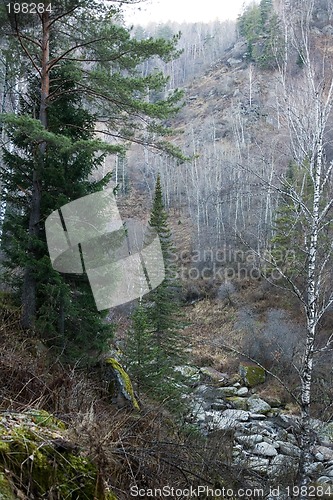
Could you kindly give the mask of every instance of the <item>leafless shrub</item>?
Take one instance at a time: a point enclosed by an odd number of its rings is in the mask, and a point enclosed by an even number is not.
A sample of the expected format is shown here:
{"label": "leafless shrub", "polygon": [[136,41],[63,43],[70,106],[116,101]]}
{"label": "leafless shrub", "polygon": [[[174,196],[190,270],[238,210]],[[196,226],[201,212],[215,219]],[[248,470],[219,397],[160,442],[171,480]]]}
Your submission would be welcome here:
{"label": "leafless shrub", "polygon": [[217,297],[219,300],[223,300],[227,299],[231,302],[232,302],[232,298],[235,293],[236,293],[236,289],[234,284],[228,281],[226,282],[221,284],[218,289],[217,293]]}
{"label": "leafless shrub", "polygon": [[288,318],[286,311],[277,309],[271,309],[267,311],[264,319],[260,318],[250,308],[244,308],[239,311],[236,327],[246,333],[244,344],[245,354],[263,364],[266,368],[270,369],[274,368],[282,371],[293,366],[298,364],[300,352],[303,344],[302,337],[302,328]]}

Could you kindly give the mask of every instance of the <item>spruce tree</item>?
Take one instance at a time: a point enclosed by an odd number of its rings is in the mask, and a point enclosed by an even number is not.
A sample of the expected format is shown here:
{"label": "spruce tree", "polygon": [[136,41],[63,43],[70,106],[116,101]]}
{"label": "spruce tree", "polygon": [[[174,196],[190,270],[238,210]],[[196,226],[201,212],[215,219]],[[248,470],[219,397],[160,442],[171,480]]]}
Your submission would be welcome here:
{"label": "spruce tree", "polygon": [[[36,329],[43,340],[59,350],[65,359],[87,358],[102,349],[112,332],[112,328],[103,321],[103,316],[97,311],[88,280],[84,275],[60,274],[52,268],[47,248],[44,222],[50,213],[71,201],[99,190],[108,182],[110,175],[99,182],[88,181],[88,178],[103,161],[103,153],[96,154],[103,145],[94,138],[95,117],[83,107],[82,96],[72,91],[82,74],[75,63],[62,63],[55,73],[55,81],[51,88],[62,86],[64,93],[48,107],[49,134],[43,169],[39,170],[39,181],[42,194],[41,199],[40,225],[38,238],[28,234],[30,202],[30,180],[34,169],[38,169],[38,139],[33,139],[34,134],[38,135],[32,119],[30,129],[24,126],[29,116],[33,116],[34,111],[39,105],[40,95],[36,92],[35,77],[31,78],[28,92],[21,98],[20,112],[25,118],[18,124],[20,117],[13,117],[13,121],[6,128],[13,148],[4,150],[3,154],[4,168],[1,175],[5,188],[6,214],[3,228],[2,249],[5,253],[6,279],[20,303],[23,287],[22,270],[29,267],[36,285]],[[33,249],[33,253],[26,252],[28,248]]]}
{"label": "spruce tree", "polygon": [[179,337],[176,332],[178,322],[177,315],[179,308],[177,297],[178,288],[177,273],[174,263],[175,248],[172,241],[172,237],[168,222],[168,216],[164,206],[160,175],[158,175],[156,183],[152,209],[149,223],[149,227],[158,234],[160,241],[165,268],[165,277],[162,283],[148,295],[147,299],[150,303],[149,312],[149,318],[153,326],[157,345],[160,347],[161,353],[164,359],[171,359],[175,360],[180,358],[179,347]]}
{"label": "spruce tree", "polygon": [[238,28],[241,35],[245,37],[248,45],[247,52],[247,60],[254,62],[263,69],[275,69],[283,54],[284,41],[282,36],[282,32],[279,19],[277,15],[274,11],[272,0],[261,0],[260,4],[251,4],[246,7],[242,15],[238,19]]}
{"label": "spruce tree", "polygon": [[124,361],[133,381],[135,381],[137,391],[139,395],[143,391],[149,392],[154,390],[159,384],[160,375],[157,363],[157,350],[153,340],[153,329],[149,321],[146,309],[140,301],[132,316],[132,326],[128,332],[125,351]]}
{"label": "spruce tree", "polygon": [[167,399],[170,407],[177,409],[181,406],[180,401],[181,390],[179,384],[181,377],[179,373],[174,370],[175,366],[184,363],[183,340],[181,336],[179,293],[179,286],[177,278],[177,271],[174,258],[176,250],[172,241],[172,237],[168,222],[168,215],[164,206],[160,175],[158,174],[149,224],[151,231],[156,232],[159,236],[165,269],[165,277],[161,284],[147,295],[144,300],[148,319],[152,329],[152,341],[156,351],[156,366],[159,379],[156,388],[152,391],[156,398],[163,400]]}
{"label": "spruce tree", "polygon": [[[271,240],[272,247],[271,254],[274,264],[278,266],[288,278],[300,283],[304,274],[304,252],[302,251],[305,229],[307,225],[306,217],[302,214],[300,204],[293,201],[293,193],[297,190],[302,190],[305,204],[309,204],[313,194],[307,165],[298,165],[291,161],[288,166],[284,182],[285,184],[285,194],[281,195],[278,206],[275,213],[275,218],[273,228],[274,234]],[[324,252],[327,247],[328,241],[324,246],[324,237],[322,241]]]}
{"label": "spruce tree", "polygon": [[177,270],[174,264],[175,250],[170,229],[168,225],[168,216],[164,206],[160,175],[157,179],[149,224],[148,241],[157,234],[159,236],[165,269],[165,277],[161,284],[144,297],[137,307],[132,317],[132,327],[128,333],[125,356],[125,364],[140,390],[159,401],[163,401],[170,408],[178,414],[185,408],[181,396],[187,391],[180,372],[175,370],[175,366],[184,363],[183,340],[180,333],[180,307],[178,297],[178,291]]}

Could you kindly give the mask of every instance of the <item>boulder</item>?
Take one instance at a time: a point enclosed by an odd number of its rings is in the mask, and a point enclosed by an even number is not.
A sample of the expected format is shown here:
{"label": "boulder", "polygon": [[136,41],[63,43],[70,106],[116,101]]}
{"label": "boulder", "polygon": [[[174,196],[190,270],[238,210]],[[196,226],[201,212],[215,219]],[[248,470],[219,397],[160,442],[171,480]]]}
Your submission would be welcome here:
{"label": "boulder", "polygon": [[284,429],[279,429],[278,427],[276,434],[276,436],[277,440],[282,441],[288,441],[289,436],[288,432]]}
{"label": "boulder", "polygon": [[264,442],[260,442],[255,445],[253,449],[253,453],[256,455],[266,456],[270,457],[274,457],[278,454],[276,448],[272,445],[268,443]]}
{"label": "boulder", "polygon": [[249,417],[249,412],[241,410],[231,409],[226,409],[222,414],[223,418],[226,418],[230,420],[237,421],[245,422],[248,421]]}
{"label": "boulder", "polygon": [[195,401],[192,405],[191,410],[191,416],[197,421],[204,421],[205,419],[206,411],[210,409],[210,405],[205,404],[199,401]]}
{"label": "boulder", "polygon": [[329,476],[329,472],[328,474],[326,469],[324,472],[324,467],[322,463],[318,462],[314,462],[306,466],[305,471],[311,478],[315,478],[323,474]]}
{"label": "boulder", "polygon": [[220,372],[217,370],[211,367],[201,367],[199,371],[203,375],[207,377],[212,380],[212,381],[220,384],[223,385],[227,384],[229,378],[227,374],[225,373]]}
{"label": "boulder", "polygon": [[188,365],[180,365],[182,366],[177,366],[175,367],[175,371],[179,372],[184,377],[190,381],[196,382],[200,380],[200,373],[198,368]]}
{"label": "boulder", "polygon": [[[223,431],[227,431],[235,429],[238,426],[239,422],[238,420],[226,416],[217,411],[212,410],[205,413],[205,428],[210,431],[220,430]],[[231,411],[230,409],[225,411]]]}
{"label": "boulder", "polygon": [[[78,498],[78,493],[83,498],[97,498],[96,491],[96,486],[99,482],[99,469],[79,448],[69,437],[65,424],[52,415],[42,410],[32,409],[27,412],[3,412],[0,417],[0,431],[1,435],[0,450],[0,500],[10,500],[28,498],[22,490],[26,489],[30,499],[50,498],[51,491],[57,496],[53,498]],[[116,496],[109,490],[99,494],[99,498],[107,500],[117,500]]]}
{"label": "boulder", "polygon": [[229,380],[229,385],[232,385],[236,387],[241,387],[242,378],[241,377],[239,374],[240,373],[236,373],[232,375],[231,376]]}
{"label": "boulder", "polygon": [[300,421],[299,417],[283,414],[279,414],[272,419],[272,421],[277,427],[290,431],[292,430],[299,431]]}
{"label": "boulder", "polygon": [[276,441],[279,447],[279,452],[285,455],[293,457],[299,458],[301,454],[301,449],[296,446],[290,443],[282,441]]}
{"label": "boulder", "polygon": [[[237,396],[246,396],[248,394],[249,390],[247,387],[240,387],[237,391]],[[236,387],[236,384],[235,385]]]}
{"label": "boulder", "polygon": [[109,357],[104,360],[106,364],[112,371],[116,380],[119,389],[119,393],[134,409],[139,410],[140,408],[135,396],[131,381],[129,376],[119,362],[114,358]]}
{"label": "boulder", "polygon": [[[268,420],[264,422],[263,421],[257,422],[259,421],[252,421],[250,422],[250,426],[251,434],[256,434],[256,433],[275,438],[275,429]],[[253,414],[250,414],[249,418],[251,418]],[[260,416],[265,418],[265,416],[264,415],[260,415]]]}
{"label": "boulder", "polygon": [[200,400],[204,405],[204,402],[208,408],[211,404],[215,402],[220,402],[221,399],[225,400],[224,399],[224,395],[218,391],[222,388],[218,387],[213,387],[205,385],[201,385],[197,387],[196,387],[193,392],[193,396],[196,400]]}
{"label": "boulder", "polygon": [[236,58],[241,58],[246,53],[247,49],[247,43],[242,40],[241,40],[237,42],[236,42],[233,47],[232,50],[232,56]]}
{"label": "boulder", "polygon": [[255,434],[253,435],[245,435],[247,436],[240,435],[235,438],[237,442],[241,444],[249,447],[253,447],[254,445],[263,441],[263,436],[259,434]]}
{"label": "boulder", "polygon": [[199,425],[203,424],[206,424],[207,420],[207,412],[205,411],[200,411],[196,413],[193,416],[197,424],[198,423]]}
{"label": "boulder", "polygon": [[245,465],[251,469],[257,472],[265,473],[266,474],[268,470],[269,463],[269,459],[264,458],[260,457],[255,457],[251,456],[247,458],[246,463]]}
{"label": "boulder", "polygon": [[325,447],[326,446],[317,446],[313,449],[313,453],[318,461],[329,461],[333,460],[333,449]]}
{"label": "boulder", "polygon": [[217,399],[217,400],[212,403],[211,402],[210,408],[213,410],[218,410],[223,411],[231,407],[231,406],[227,401],[220,399],[222,400]]}
{"label": "boulder", "polygon": [[253,387],[257,385],[261,384],[265,382],[265,370],[259,366],[252,363],[246,362],[241,362],[239,368],[239,372],[242,379],[247,387]]}
{"label": "boulder", "polygon": [[320,462],[324,462],[324,457],[320,452],[316,452],[315,455],[315,459]]}
{"label": "boulder", "polygon": [[193,395],[194,393],[195,397],[204,398],[207,400],[212,400],[216,397],[214,388],[210,387],[206,385],[202,384],[203,385],[198,385],[193,391]]}
{"label": "boulder", "polygon": [[[229,388],[219,387],[213,387],[204,385],[200,385],[194,389],[191,398],[194,401],[201,404],[203,408],[207,409],[207,410],[211,408],[216,409],[224,410],[232,407],[232,403],[228,401],[227,395],[232,393],[235,391],[229,391]],[[223,389],[227,389],[226,391]]]}
{"label": "boulder", "polygon": [[242,63],[243,61],[240,59],[232,58],[232,57],[228,59],[227,62],[230,66],[234,66]]}
{"label": "boulder", "polygon": [[237,444],[233,446],[232,452],[232,456],[234,460],[234,463],[236,460],[234,459],[239,458],[245,458],[246,456],[246,455],[243,449],[243,446]]}
{"label": "boulder", "polygon": [[274,439],[271,438],[273,437],[269,437],[265,435],[263,435],[263,441],[271,445],[275,448],[277,449],[279,446]]}
{"label": "boulder", "polygon": [[269,477],[277,478],[281,478],[281,476],[288,476],[289,478],[296,475],[298,470],[298,464],[299,466],[298,460],[293,457],[277,454],[272,460],[268,472]]}
{"label": "boulder", "polygon": [[333,477],[333,466],[328,467],[330,468],[325,469],[325,475],[331,477]]}
{"label": "boulder", "polygon": [[221,387],[216,389],[217,393],[223,398],[226,397],[235,396],[237,393],[237,388],[235,387]]}
{"label": "boulder", "polygon": [[263,414],[264,414],[268,413],[271,409],[270,405],[267,403],[262,399],[256,396],[251,396],[251,397],[247,399],[248,409],[250,411],[254,413]]}
{"label": "boulder", "polygon": [[325,484],[327,483],[332,484],[333,482],[333,481],[332,477],[324,476],[322,476],[317,479],[317,483],[325,483]]}
{"label": "boulder", "polygon": [[266,416],[264,414],[254,413],[250,413],[249,418],[253,420],[265,420]]}
{"label": "boulder", "polygon": [[246,399],[242,397],[234,396],[235,397],[230,397],[226,398],[233,406],[234,408],[242,410],[247,410],[247,403]]}

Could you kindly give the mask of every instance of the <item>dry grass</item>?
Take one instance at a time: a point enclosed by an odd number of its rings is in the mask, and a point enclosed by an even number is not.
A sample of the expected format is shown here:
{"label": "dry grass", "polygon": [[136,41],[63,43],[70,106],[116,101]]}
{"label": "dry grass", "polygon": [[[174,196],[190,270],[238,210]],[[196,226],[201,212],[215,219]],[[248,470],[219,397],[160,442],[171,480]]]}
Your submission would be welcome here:
{"label": "dry grass", "polygon": [[244,484],[244,478],[239,476],[239,472],[230,468],[232,436],[222,431],[206,440],[197,432],[185,432],[162,407],[157,408],[145,401],[144,410],[140,415],[121,411],[110,413],[107,407],[103,413],[100,408],[92,408],[82,421],[76,423],[73,437],[83,443],[89,454],[99,466],[107,484],[117,495],[119,499],[128,499],[131,484],[141,488],[159,488],[168,484],[176,488],[183,488],[195,487],[200,484],[206,484],[212,486],[217,483],[232,486]]}
{"label": "dry grass", "polygon": [[159,488],[165,484],[170,484],[184,488],[201,484],[213,485],[217,478],[227,477],[231,484],[237,481],[237,476],[228,465],[228,458],[219,449],[227,449],[230,436],[221,436],[225,444],[221,447],[221,440],[208,442],[196,430],[176,420],[162,405],[158,407],[147,400],[142,400],[142,411],[138,413],[125,408],[120,410],[111,400],[110,394],[103,385],[98,373],[88,373],[75,367],[63,366],[58,359],[52,359],[52,351],[48,350],[35,338],[22,331],[19,326],[19,311],[12,312],[2,309],[2,317],[0,323],[1,339],[0,352],[0,373],[2,381],[0,410],[24,411],[30,409],[42,409],[51,412],[67,424],[67,436],[71,443],[92,459],[98,468],[101,481],[106,488],[110,487],[117,495],[119,500],[128,500],[130,484],[143,488]]}
{"label": "dry grass", "polygon": [[237,368],[235,364],[235,358],[218,346],[217,339],[222,339],[226,342],[233,342],[238,343],[240,338],[235,335],[233,328],[235,309],[225,301],[220,301],[205,299],[185,308],[185,315],[190,324],[184,332],[192,349],[191,354],[192,362],[198,366],[210,366],[222,372],[234,372]]}

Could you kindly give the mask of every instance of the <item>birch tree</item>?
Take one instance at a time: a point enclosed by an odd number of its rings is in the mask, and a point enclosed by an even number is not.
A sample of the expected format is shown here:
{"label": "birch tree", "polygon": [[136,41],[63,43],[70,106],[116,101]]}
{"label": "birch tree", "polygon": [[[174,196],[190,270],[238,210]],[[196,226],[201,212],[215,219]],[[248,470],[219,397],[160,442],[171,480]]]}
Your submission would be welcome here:
{"label": "birch tree", "polygon": [[[278,271],[290,290],[299,300],[303,308],[305,319],[305,334],[304,350],[298,371],[300,379],[301,428],[300,439],[302,453],[299,474],[300,486],[306,486],[309,482],[308,467],[311,462],[311,451],[315,440],[311,431],[311,397],[313,389],[316,355],[333,348],[333,334],[323,342],[318,339],[320,321],[333,303],[332,268],[332,212],[333,202],[332,175],[333,161],[329,148],[329,134],[328,129],[332,122],[333,88],[333,68],[331,59],[323,43],[321,49],[315,46],[311,29],[314,0],[309,0],[301,4],[284,2],[284,20],[285,38],[289,40],[288,54],[280,68],[280,114],[285,126],[284,148],[289,141],[289,158],[294,164],[294,175],[282,174],[275,173],[275,181],[262,179],[266,186],[282,197],[289,206],[289,226],[285,236],[298,260],[291,265],[283,258],[277,258],[274,248],[265,257]],[[298,57],[302,60],[302,68],[295,77],[295,62]],[[301,498],[305,500],[308,496],[302,492],[305,488],[301,492]]]}

